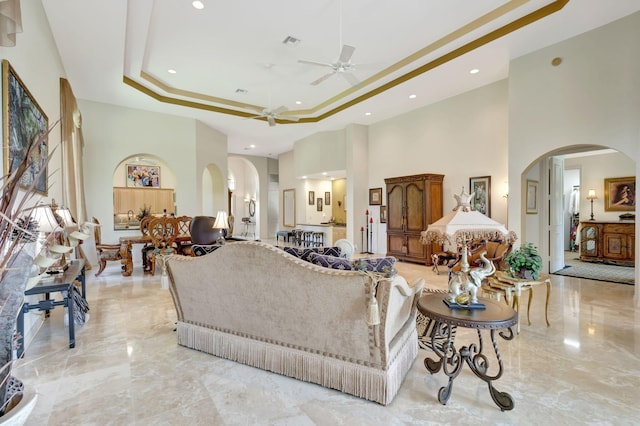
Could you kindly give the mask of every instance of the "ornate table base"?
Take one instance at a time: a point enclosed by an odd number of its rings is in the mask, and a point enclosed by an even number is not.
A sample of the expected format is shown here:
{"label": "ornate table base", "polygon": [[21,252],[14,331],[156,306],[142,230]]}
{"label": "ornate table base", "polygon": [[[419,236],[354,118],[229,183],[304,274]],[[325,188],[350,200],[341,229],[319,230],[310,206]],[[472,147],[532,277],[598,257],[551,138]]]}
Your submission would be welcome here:
{"label": "ornate table base", "polygon": [[[507,393],[496,390],[492,382],[498,379],[502,376],[504,369],[501,355],[498,348],[496,333],[505,340],[511,340],[515,337],[511,327],[517,323],[517,313],[507,305],[486,299],[481,299],[487,308],[483,310],[475,310],[450,308],[443,302],[448,295],[435,293],[421,297],[418,302],[418,310],[428,321],[419,339],[420,346],[429,348],[437,355],[438,359],[425,358],[424,364],[429,373],[434,374],[442,369],[445,374],[449,379],[447,385],[439,389],[438,396],[438,401],[445,406],[451,395],[454,380],[459,374],[465,362],[476,376],[487,383],[491,397],[501,411],[514,409],[514,399]],[[478,337],[478,342],[457,349],[454,343],[457,327],[462,327],[476,329]],[[489,360],[485,352],[482,330],[489,330],[494,353],[498,363],[498,372],[493,375],[489,374]]]}
{"label": "ornate table base", "polygon": [[[503,373],[503,364],[496,340],[496,329],[490,330],[491,339],[499,367],[498,372],[492,376],[487,374],[489,366],[488,360],[483,351],[483,341],[481,330],[477,330],[479,343],[461,347],[458,352],[454,346],[455,334],[455,326],[443,328],[448,331],[446,338],[446,342],[441,349],[437,343],[438,333],[433,333],[431,337],[431,346],[434,352],[440,357],[437,361],[427,357],[424,361],[424,365],[431,374],[435,374],[442,368],[443,372],[449,377],[448,384],[440,389],[438,395],[438,401],[445,406],[450,397],[453,385],[453,381],[459,374],[465,361],[476,376],[487,383],[491,397],[502,411],[514,409],[513,399],[508,393],[499,391],[493,387],[492,381],[499,379]],[[500,336],[506,340],[512,340],[514,336],[512,329],[508,328],[509,333],[499,332]],[[434,330],[441,330],[442,323],[436,322]]]}

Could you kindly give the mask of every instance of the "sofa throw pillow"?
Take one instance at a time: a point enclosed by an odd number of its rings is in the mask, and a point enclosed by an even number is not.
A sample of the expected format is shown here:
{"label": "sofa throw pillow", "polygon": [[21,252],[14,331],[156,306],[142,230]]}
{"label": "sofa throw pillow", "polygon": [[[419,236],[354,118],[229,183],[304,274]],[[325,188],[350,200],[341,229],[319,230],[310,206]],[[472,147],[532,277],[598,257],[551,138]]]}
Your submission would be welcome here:
{"label": "sofa throw pillow", "polygon": [[351,261],[341,257],[321,254],[315,253],[311,253],[310,258],[310,262],[317,265],[324,267],[333,269],[346,270],[352,270],[354,269]]}
{"label": "sofa throw pillow", "polygon": [[217,244],[205,245],[193,244],[192,247],[193,252],[194,256],[202,256],[210,253],[223,246]]}
{"label": "sofa throw pillow", "polygon": [[286,252],[303,260],[310,262],[310,255],[315,253],[332,256],[340,256],[340,249],[337,247],[315,247],[311,248],[307,247],[294,247],[286,246],[284,247],[278,247]]}
{"label": "sofa throw pillow", "polygon": [[358,259],[353,261],[353,269],[366,271],[383,273],[389,275],[394,275],[394,265],[397,260],[395,257],[388,256],[390,257],[370,258],[364,258]]}

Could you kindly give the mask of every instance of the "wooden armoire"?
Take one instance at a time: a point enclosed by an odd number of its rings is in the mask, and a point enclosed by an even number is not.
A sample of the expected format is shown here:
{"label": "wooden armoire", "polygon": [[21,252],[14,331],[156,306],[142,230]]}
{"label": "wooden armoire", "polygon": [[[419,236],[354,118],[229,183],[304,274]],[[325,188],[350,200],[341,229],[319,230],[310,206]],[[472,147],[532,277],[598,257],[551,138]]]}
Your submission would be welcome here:
{"label": "wooden armoire", "polygon": [[417,175],[389,178],[385,179],[387,198],[387,255],[403,260],[423,263],[427,265],[431,264],[432,245],[421,243],[421,232],[427,229],[427,226],[443,216],[443,174],[421,174]]}

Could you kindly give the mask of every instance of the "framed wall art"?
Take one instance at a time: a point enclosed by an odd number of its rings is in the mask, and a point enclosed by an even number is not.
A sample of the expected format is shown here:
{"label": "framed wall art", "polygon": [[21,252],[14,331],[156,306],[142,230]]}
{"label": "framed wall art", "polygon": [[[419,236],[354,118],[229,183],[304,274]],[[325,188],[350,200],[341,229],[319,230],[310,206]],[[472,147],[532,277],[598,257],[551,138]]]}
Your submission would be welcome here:
{"label": "framed wall art", "polygon": [[635,177],[623,177],[619,178],[604,178],[605,211],[635,211],[636,204],[635,199],[636,181]]}
{"label": "framed wall art", "polygon": [[471,203],[475,210],[480,212],[490,217],[491,189],[491,176],[482,176],[480,177],[471,177],[469,180],[470,193],[474,193],[474,197],[472,198]]}
{"label": "framed wall art", "polygon": [[317,209],[317,211],[323,211],[323,199],[319,197],[318,197],[316,201]]}
{"label": "framed wall art", "polygon": [[526,180],[526,214],[538,214],[538,188],[539,182],[534,180]]}
{"label": "framed wall art", "polygon": [[324,204],[326,205],[330,205],[331,203],[331,192],[325,192],[324,200]]}
{"label": "framed wall art", "polygon": [[308,194],[308,203],[309,205],[313,205],[314,204],[316,200],[315,199],[315,192],[313,191],[309,191]]}
{"label": "framed wall art", "polygon": [[[48,118],[7,60],[2,60],[3,112],[3,135],[4,171],[5,175],[15,170],[19,162],[23,160],[27,154],[29,143],[35,138],[48,131]],[[36,192],[46,196],[48,192],[48,175],[47,168],[48,146],[48,138],[44,138],[39,148],[31,152],[30,170],[24,176],[20,183],[21,187],[28,188],[33,184]]]}
{"label": "framed wall art", "polygon": [[380,206],[380,223],[386,223],[387,221],[387,207],[385,206]]}
{"label": "framed wall art", "polygon": [[382,203],[382,188],[370,188],[369,191],[369,205],[381,205]]}
{"label": "framed wall art", "polygon": [[126,181],[127,183],[127,187],[135,187],[160,188],[160,166],[138,165],[126,165],[127,175]]}

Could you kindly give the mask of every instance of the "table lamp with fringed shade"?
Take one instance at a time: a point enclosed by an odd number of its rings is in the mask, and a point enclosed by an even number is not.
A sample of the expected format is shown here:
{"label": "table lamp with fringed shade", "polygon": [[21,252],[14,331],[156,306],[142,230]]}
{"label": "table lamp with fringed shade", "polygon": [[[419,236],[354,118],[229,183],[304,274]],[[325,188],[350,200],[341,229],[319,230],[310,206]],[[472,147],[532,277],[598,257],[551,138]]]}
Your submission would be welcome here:
{"label": "table lamp with fringed shade", "polygon": [[223,211],[218,211],[216,217],[213,227],[214,229],[218,229],[221,231],[222,235],[218,242],[223,242],[226,235],[228,227],[229,229],[228,218],[227,213]]}
{"label": "table lamp with fringed shade", "polygon": [[[486,272],[478,268],[471,272],[468,261],[468,243],[474,240],[499,240],[511,243],[518,238],[513,231],[508,231],[504,225],[473,209],[470,202],[474,194],[467,194],[463,189],[460,195],[454,195],[458,204],[453,210],[432,224],[428,225],[427,229],[421,233],[421,241],[425,244],[434,242],[442,244],[449,243],[462,251],[461,258],[461,271],[462,277],[452,277],[449,283],[450,302],[454,302],[454,299],[458,292],[455,288],[460,284],[460,279],[475,282],[485,273],[489,275],[496,271],[494,267],[492,273],[489,269],[494,264],[489,265]],[[472,303],[476,303],[477,299],[472,294]]]}

